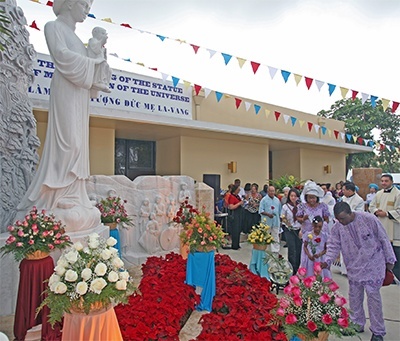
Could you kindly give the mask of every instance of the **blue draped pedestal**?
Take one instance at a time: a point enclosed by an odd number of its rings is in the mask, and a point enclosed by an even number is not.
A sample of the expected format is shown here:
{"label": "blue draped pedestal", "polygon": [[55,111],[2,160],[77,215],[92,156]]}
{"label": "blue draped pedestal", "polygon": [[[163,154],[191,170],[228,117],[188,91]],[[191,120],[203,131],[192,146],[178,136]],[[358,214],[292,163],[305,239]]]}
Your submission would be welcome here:
{"label": "blue draped pedestal", "polygon": [[121,257],[121,249],[120,236],[118,228],[114,228],[116,229],[110,229],[110,237],[116,238],[117,242],[114,246],[118,251],[119,257]]}
{"label": "blue draped pedestal", "polygon": [[209,252],[201,252],[189,253],[187,261],[186,278],[186,284],[196,286],[202,287],[201,298],[200,304],[195,308],[200,311],[203,310],[212,311],[212,302],[215,295],[216,290],[215,269],[215,264],[214,259],[215,251],[211,251]]}
{"label": "blue draped pedestal", "polygon": [[252,251],[252,255],[249,268],[251,272],[261,277],[265,277],[266,279],[270,280],[269,274],[268,271],[268,265],[264,263],[264,259],[266,255],[265,251],[261,250],[253,249]]}

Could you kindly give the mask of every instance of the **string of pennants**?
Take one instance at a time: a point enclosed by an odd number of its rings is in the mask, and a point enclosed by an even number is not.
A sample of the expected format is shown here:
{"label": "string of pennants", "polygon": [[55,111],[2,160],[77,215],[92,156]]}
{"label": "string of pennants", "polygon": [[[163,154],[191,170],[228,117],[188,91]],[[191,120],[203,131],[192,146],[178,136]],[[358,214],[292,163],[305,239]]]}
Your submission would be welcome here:
{"label": "string of pennants", "polygon": [[[290,123],[293,128],[297,122],[301,128],[307,123],[307,128],[310,133],[314,130],[317,135],[320,129],[322,134],[331,137],[333,132],[336,139],[340,138],[345,141],[352,142],[355,144],[364,145],[382,151],[386,149],[391,152],[395,151],[400,153],[400,148],[383,144],[377,141],[363,138],[359,136],[341,132],[337,130],[331,130],[323,126],[311,122],[307,122],[303,120],[299,120],[295,117],[274,110],[274,117],[277,122],[282,118],[285,124]],[[209,89],[197,84],[182,79],[183,83],[186,88],[192,85],[197,96],[203,88],[206,99],[214,91],[216,100],[219,104],[222,98],[234,98],[236,110],[244,103],[247,112],[252,106],[256,115],[258,115],[262,108],[267,118],[271,115],[271,111],[257,104],[246,101],[238,97],[227,94],[214,90]],[[161,72],[156,68],[146,66],[140,62],[134,63],[152,70],[161,74],[161,78],[165,81],[170,77],[174,86],[177,86],[181,79]],[[133,63],[130,58],[121,58],[115,53],[109,53],[109,55],[122,60],[126,62]],[[286,82],[291,73],[282,70],[281,72]],[[376,96],[371,96],[371,105],[375,108],[377,98]],[[34,20],[29,27],[41,31]],[[362,93],[362,104],[368,99],[369,95]],[[330,95],[333,93],[335,86],[328,83]],[[308,90],[313,82],[305,76]],[[392,113],[396,110],[399,104],[398,102],[393,102]],[[352,97],[354,100],[359,92],[352,90]],[[324,83],[316,81],[319,91]],[[46,6],[52,6],[52,1],[47,1]],[[101,19],[104,21],[112,23],[111,19]],[[123,26],[131,28],[129,24],[120,24]],[[40,0],[29,0],[33,2],[40,3]],[[87,15],[97,20],[94,15]],[[256,73],[258,68],[257,66],[253,71]],[[342,91],[343,98],[345,98],[344,92]],[[384,100],[382,99],[383,106]]]}

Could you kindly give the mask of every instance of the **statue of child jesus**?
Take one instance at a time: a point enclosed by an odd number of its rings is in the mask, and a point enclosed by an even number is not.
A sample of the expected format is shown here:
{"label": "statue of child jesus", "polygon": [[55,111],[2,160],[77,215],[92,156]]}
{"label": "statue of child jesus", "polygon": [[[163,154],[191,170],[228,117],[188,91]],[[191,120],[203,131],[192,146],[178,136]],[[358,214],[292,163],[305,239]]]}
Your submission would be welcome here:
{"label": "statue of child jesus", "polygon": [[[104,45],[106,44],[108,37],[107,33],[105,29],[101,27],[95,27],[92,31],[92,38],[89,39],[87,49],[88,53],[88,57],[95,59],[100,59],[107,60],[107,51]],[[93,84],[92,89],[96,91],[102,91],[110,94],[109,84],[111,79],[111,71],[109,66],[107,62],[103,62],[103,63],[96,65]]]}

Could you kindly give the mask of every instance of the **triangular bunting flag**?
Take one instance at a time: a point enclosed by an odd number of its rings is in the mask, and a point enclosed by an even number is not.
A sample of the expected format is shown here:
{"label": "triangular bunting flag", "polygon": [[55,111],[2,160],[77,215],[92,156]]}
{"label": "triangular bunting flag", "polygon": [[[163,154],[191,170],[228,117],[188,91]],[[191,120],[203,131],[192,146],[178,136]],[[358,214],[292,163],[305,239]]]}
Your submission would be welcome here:
{"label": "triangular bunting flag", "polygon": [[295,124],[297,120],[298,119],[292,116],[291,119],[291,124],[293,128]]}
{"label": "triangular bunting flag", "polygon": [[110,23],[113,23],[111,18],[104,18],[102,19],[100,20],[102,21]]}
{"label": "triangular bunting flag", "polygon": [[210,54],[210,59],[215,55],[216,51],[214,50],[208,49],[208,51]]}
{"label": "triangular bunting flag", "polygon": [[240,106],[242,102],[242,99],[236,98],[235,99],[235,105],[237,110]]}
{"label": "triangular bunting flag", "polygon": [[[154,71],[158,71],[158,68],[152,67],[154,68],[150,67],[149,69]],[[141,65],[144,66],[144,64]],[[139,64],[139,63],[138,62],[138,64]]]}
{"label": "triangular bunting flag", "polygon": [[237,59],[240,67],[241,69],[246,61],[246,59],[241,58],[237,57]]}
{"label": "triangular bunting flag", "polygon": [[342,132],[340,132],[341,139],[343,140],[346,138],[344,136],[346,135]]}
{"label": "triangular bunting flag", "polygon": [[303,120],[299,120],[299,124],[301,128],[305,123],[305,121]]}
{"label": "triangular bunting flag", "polygon": [[199,47],[199,46],[192,44],[190,44],[192,47],[195,53],[196,54],[197,54]]}
{"label": "triangular bunting flag", "polygon": [[348,88],[340,87],[341,94],[343,99],[345,99],[347,94],[349,90]]}
{"label": "triangular bunting flag", "polygon": [[313,82],[313,79],[308,77],[305,77],[305,82],[308,90],[309,90]]}
{"label": "triangular bunting flag", "polygon": [[395,113],[399,105],[399,102],[397,102],[393,101],[392,106],[392,113]]}
{"label": "triangular bunting flag", "polygon": [[255,113],[258,114],[261,108],[261,106],[256,104],[254,104]]}
{"label": "triangular bunting flag", "polygon": [[328,136],[331,137],[332,136],[332,132],[329,128],[328,130]]}
{"label": "triangular bunting flag", "polygon": [[283,115],[285,124],[287,124],[289,120],[290,116],[285,114]]}
{"label": "triangular bunting flag", "polygon": [[250,108],[251,106],[251,103],[246,101],[245,102],[245,108],[247,112]]}
{"label": "triangular bunting flag", "polygon": [[265,109],[265,114],[267,119],[268,117],[269,116],[271,111],[267,109]]}
{"label": "triangular bunting flag", "polygon": [[361,146],[363,144],[364,140],[362,137],[358,137],[357,140],[357,141]]}
{"label": "triangular bunting flag", "polygon": [[307,124],[309,132],[311,132],[311,131],[313,127],[313,123],[309,122],[307,122]]}
{"label": "triangular bunting flag", "polygon": [[163,81],[165,82],[167,79],[169,75],[164,73],[161,73]]}
{"label": "triangular bunting flag", "polygon": [[278,121],[281,114],[282,113],[276,111],[274,112],[276,121]]}
{"label": "triangular bunting flag", "polygon": [[385,112],[386,110],[387,109],[389,104],[389,100],[387,99],[383,99],[382,97],[382,105]]}
{"label": "triangular bunting flag", "polygon": [[205,93],[205,98],[207,98],[211,92],[211,89],[205,88],[203,88]]}
{"label": "triangular bunting flag", "polygon": [[294,72],[294,76],[297,87],[298,86],[303,76],[298,74],[295,74]]}
{"label": "triangular bunting flag", "polygon": [[390,152],[391,150],[391,146],[386,145],[386,147]]}
{"label": "triangular bunting flag", "polygon": [[221,92],[215,91],[217,101],[218,103],[221,99],[223,95]]}
{"label": "triangular bunting flag", "polygon": [[119,58],[119,56],[115,53],[111,53],[108,55],[113,56],[117,58]]}
{"label": "triangular bunting flag", "polygon": [[271,79],[272,79],[274,78],[276,74],[278,69],[273,67],[268,66],[269,71]]}
{"label": "triangular bunting flag", "polygon": [[283,78],[285,82],[286,84],[287,82],[289,77],[291,73],[291,72],[283,70],[281,70],[281,73]]}
{"label": "triangular bunting flag", "polygon": [[375,144],[373,140],[370,140],[368,143],[370,147],[374,147]]}
{"label": "triangular bunting flag", "polygon": [[364,104],[367,100],[369,96],[369,94],[363,93],[361,93],[362,99],[362,104]]}
{"label": "triangular bunting flag", "polygon": [[174,87],[176,87],[178,84],[180,79],[176,77],[172,76],[171,75]]}
{"label": "triangular bunting flag", "polygon": [[120,26],[128,28],[132,28],[131,29],[133,28],[127,23],[124,23],[120,24]]}
{"label": "triangular bunting flag", "polygon": [[186,41],[181,39],[175,39],[175,41],[179,42],[180,44],[184,44],[182,43],[186,44]]}
{"label": "triangular bunting flag", "polygon": [[226,65],[228,64],[232,57],[233,56],[225,53],[221,53],[222,57],[223,56],[225,64]]}
{"label": "triangular bunting flag", "polygon": [[123,58],[123,60],[127,62],[131,62],[131,59],[129,58]]}
{"label": "triangular bunting flag", "polygon": [[156,36],[162,41],[163,41],[167,38],[158,34]]}
{"label": "triangular bunting flag", "polygon": [[329,95],[331,96],[334,91],[336,87],[336,85],[328,83],[328,85]]}
{"label": "triangular bunting flag", "polygon": [[37,25],[35,21],[35,19],[30,26],[29,24],[29,28],[30,27],[39,31],[40,31],[40,30]]}
{"label": "triangular bunting flag", "polygon": [[51,1],[47,1],[46,5],[52,7],[53,6],[53,2]]}
{"label": "triangular bunting flag", "polygon": [[195,84],[194,83],[194,87],[196,96],[198,96],[200,91],[202,87],[202,86]]}
{"label": "triangular bunting flag", "polygon": [[320,126],[316,124],[314,124],[314,128],[316,133],[318,134],[319,130],[321,126]]}
{"label": "triangular bunting flag", "polygon": [[183,80],[185,81],[183,81],[185,89],[188,89],[191,85],[192,84],[188,81]]}
{"label": "triangular bunting flag", "polygon": [[350,134],[346,134],[346,137],[348,140],[350,142],[352,138],[352,135]]}
{"label": "triangular bunting flag", "polygon": [[[96,19],[95,15],[90,13],[89,12],[88,17],[91,18]],[[52,5],[51,4],[51,6],[52,6]]]}
{"label": "triangular bunting flag", "polygon": [[371,105],[374,109],[376,106],[376,101],[378,97],[376,96],[371,95],[370,99],[371,101]]}
{"label": "triangular bunting flag", "polygon": [[319,92],[324,84],[324,82],[323,81],[315,80],[316,85],[317,85],[318,90]]}
{"label": "triangular bunting flag", "polygon": [[257,71],[260,65],[261,64],[253,61],[251,61],[251,66],[254,74],[256,74]]}
{"label": "triangular bunting flag", "polygon": [[358,93],[358,91],[354,90],[352,90],[352,99],[354,100],[356,97]]}
{"label": "triangular bunting flag", "polygon": [[327,128],[323,126],[321,126],[321,130],[323,135],[325,135],[327,131]]}
{"label": "triangular bunting flag", "polygon": [[367,146],[369,142],[369,140],[365,139],[364,140],[364,145]]}
{"label": "triangular bunting flag", "polygon": [[338,139],[339,131],[335,130],[334,129],[334,134],[336,139]]}

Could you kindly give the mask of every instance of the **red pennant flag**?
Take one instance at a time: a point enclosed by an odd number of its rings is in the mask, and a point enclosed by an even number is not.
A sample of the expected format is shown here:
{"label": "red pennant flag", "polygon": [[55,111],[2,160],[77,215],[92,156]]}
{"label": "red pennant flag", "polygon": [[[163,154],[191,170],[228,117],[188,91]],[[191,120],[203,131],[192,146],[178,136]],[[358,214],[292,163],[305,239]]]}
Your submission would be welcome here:
{"label": "red pennant flag", "polygon": [[399,105],[399,102],[397,102],[393,101],[392,109],[392,113],[396,112],[397,109]]}
{"label": "red pennant flag", "polygon": [[385,149],[385,145],[381,143],[380,144],[380,151],[383,151]]}
{"label": "red pennant flag", "polygon": [[309,132],[311,132],[311,131],[313,127],[313,123],[309,122],[307,122]]}
{"label": "red pennant flag", "polygon": [[45,4],[48,6],[52,7],[53,6],[53,2],[51,1],[49,1]]}
{"label": "red pennant flag", "polygon": [[309,90],[313,82],[313,79],[308,77],[305,77],[305,82],[308,89]]}
{"label": "red pennant flag", "polygon": [[28,26],[32,28],[40,31],[40,30],[37,25],[35,21],[33,21],[31,25]]}
{"label": "red pennant flag", "polygon": [[334,129],[334,134],[336,138],[337,139],[338,139],[339,133],[339,131],[335,130]]}
{"label": "red pennant flag", "polygon": [[280,112],[275,111],[275,115],[276,121],[278,121],[281,114]]}
{"label": "red pennant flag", "polygon": [[260,63],[255,62],[251,61],[251,65],[254,73],[255,75],[260,65]]}
{"label": "red pennant flag", "polygon": [[195,54],[197,54],[199,47],[199,46],[191,44],[190,44],[194,50],[195,52]]}
{"label": "red pennant flag", "polygon": [[129,25],[131,24],[126,23],[123,23],[119,25],[127,28],[133,28]]}
{"label": "red pennant flag", "polygon": [[352,90],[352,100],[356,100],[355,99],[358,93],[358,91],[354,90]]}
{"label": "red pennant flag", "polygon": [[363,145],[364,143],[364,139],[360,137],[359,136],[357,140],[360,145]]}
{"label": "red pennant flag", "polygon": [[148,68],[155,71],[158,71],[158,68],[150,68],[152,67]]}
{"label": "red pennant flag", "polygon": [[236,98],[235,99],[236,108],[237,110],[240,106],[242,102],[242,99]]}
{"label": "red pennant flag", "polygon": [[198,97],[200,91],[202,87],[199,85],[194,84],[195,92]]}

